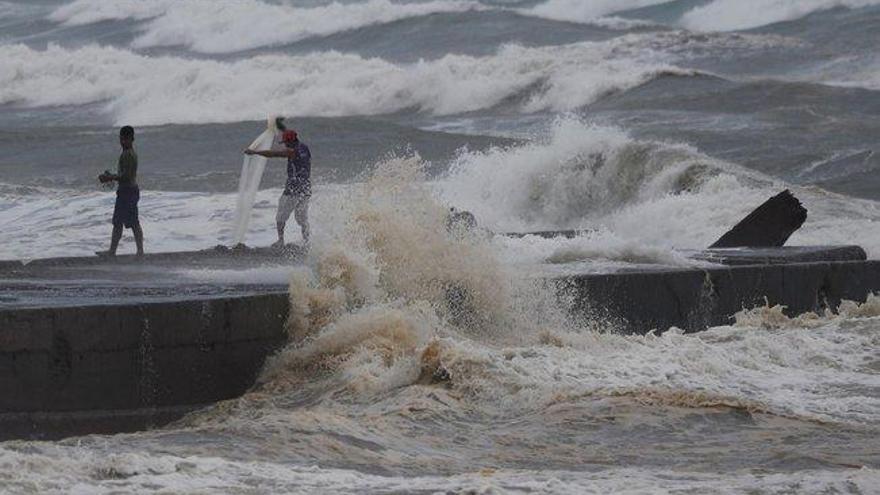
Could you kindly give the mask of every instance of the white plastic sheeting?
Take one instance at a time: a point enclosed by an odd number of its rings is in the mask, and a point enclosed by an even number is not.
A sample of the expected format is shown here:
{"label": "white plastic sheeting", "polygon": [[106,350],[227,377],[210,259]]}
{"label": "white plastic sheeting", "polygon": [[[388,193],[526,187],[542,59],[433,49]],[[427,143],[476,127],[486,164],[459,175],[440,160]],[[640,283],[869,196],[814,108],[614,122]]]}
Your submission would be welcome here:
{"label": "white plastic sheeting", "polygon": [[[255,199],[268,158],[258,155],[244,155],[239,184],[233,230],[233,244],[244,243]],[[275,116],[269,116],[267,129],[256,138],[248,148],[254,150],[267,150],[272,149],[276,136],[277,130]]]}

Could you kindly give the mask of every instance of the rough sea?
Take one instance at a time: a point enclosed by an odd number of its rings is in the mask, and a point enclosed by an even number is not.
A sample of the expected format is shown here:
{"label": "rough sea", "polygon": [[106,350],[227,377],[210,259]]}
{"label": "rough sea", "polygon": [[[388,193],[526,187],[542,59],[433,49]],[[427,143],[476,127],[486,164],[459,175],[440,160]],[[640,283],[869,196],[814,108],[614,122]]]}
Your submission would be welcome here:
{"label": "rough sea", "polygon": [[[786,318],[779,308],[747,308],[727,325],[696,334],[661,328],[644,336],[622,336],[612,322],[574,318],[540,279],[546,274],[695,265],[682,253],[709,245],[758,204],[783,189],[791,189],[810,214],[789,245],[860,244],[872,259],[880,255],[880,0],[365,0],[0,0],[0,260],[91,254],[107,246],[114,197],[94,179],[117,163],[119,125],[135,125],[143,224],[148,252],[202,249],[230,242],[243,149],[264,129],[267,114],[283,114],[313,151],[312,248],[304,264],[281,268],[203,271],[204,280],[291,281],[291,344],[267,363],[252,391],[160,429],[132,434],[0,443],[0,493],[621,493],[880,494],[880,297],[845,305],[839,313]],[[266,246],[274,240],[274,212],[286,170],[277,159],[267,167],[246,243]],[[446,234],[444,216],[449,207],[470,210],[484,229],[496,232],[583,229],[574,239]],[[456,322],[441,309],[449,282],[469,289],[478,319]],[[431,375],[439,364],[448,371],[448,382]],[[135,249],[127,232],[120,252]],[[287,235],[298,243],[295,223]]]}

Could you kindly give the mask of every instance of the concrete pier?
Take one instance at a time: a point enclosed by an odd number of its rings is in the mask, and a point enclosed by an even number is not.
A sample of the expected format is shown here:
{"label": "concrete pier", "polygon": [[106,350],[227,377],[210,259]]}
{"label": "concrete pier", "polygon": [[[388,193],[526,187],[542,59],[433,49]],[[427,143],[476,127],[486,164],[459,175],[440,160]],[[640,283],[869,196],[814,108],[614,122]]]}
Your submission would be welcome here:
{"label": "concrete pier", "polygon": [[[15,438],[52,438],[87,433],[108,433],[160,426],[206,404],[242,395],[254,382],[266,358],[288,341],[284,328],[288,308],[287,281],[253,283],[248,276],[209,278],[191,273],[194,268],[221,274],[254,268],[285,268],[298,262],[298,253],[209,250],[195,253],[173,253],[137,259],[67,258],[26,263],[0,261],[0,440]],[[767,303],[784,305],[789,315],[837,308],[842,299],[864,301],[870,292],[880,292],[880,261],[867,261],[860,247],[848,246],[828,248],[780,248],[757,250],[713,250],[690,253],[701,265],[684,268],[654,267],[610,273],[554,273],[548,280],[577,316],[603,319],[615,331],[642,334],[675,326],[690,332],[730,323],[735,312]]]}
{"label": "concrete pier", "polygon": [[12,438],[50,438],[85,433],[129,431],[166,423],[199,406],[241,395],[252,385],[266,357],[286,343],[287,293],[267,294],[171,302],[0,310],[0,440]]}
{"label": "concrete pier", "polygon": [[582,316],[604,319],[620,332],[642,334],[652,330],[664,331],[673,326],[689,332],[700,331],[712,326],[731,324],[733,315],[739,311],[765,305],[784,305],[786,315],[793,316],[810,312],[822,313],[827,309],[836,310],[842,300],[864,302],[870,293],[880,293],[880,261],[842,261],[830,262],[729,266],[698,269],[685,269],[581,275],[559,278],[556,283],[561,294],[573,302],[573,311]]}
{"label": "concrete pier", "polygon": [[286,343],[287,281],[254,283],[240,274],[249,269],[276,268],[297,264],[298,253],[290,251],[212,249],[200,252],[155,254],[140,258],[125,256],[111,259],[91,258],[56,258],[28,262],[0,262],[0,440],[15,438],[55,438],[77,434],[131,431],[164,424],[207,404],[242,395],[253,383],[266,357]]}

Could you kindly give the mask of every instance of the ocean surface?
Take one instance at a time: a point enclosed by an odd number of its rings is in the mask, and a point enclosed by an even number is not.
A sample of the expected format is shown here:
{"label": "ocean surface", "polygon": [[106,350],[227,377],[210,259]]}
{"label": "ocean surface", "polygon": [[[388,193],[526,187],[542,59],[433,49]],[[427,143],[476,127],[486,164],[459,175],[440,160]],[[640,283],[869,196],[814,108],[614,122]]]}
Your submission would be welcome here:
{"label": "ocean surface", "polygon": [[[107,246],[114,195],[94,178],[116,165],[119,125],[135,125],[146,249],[152,252],[197,249],[230,243],[243,149],[264,130],[267,114],[284,115],[313,153],[312,248],[304,266],[202,274],[206,279],[291,280],[293,343],[267,363],[254,390],[167,427],[134,434],[0,443],[0,492],[19,493],[849,493],[880,494],[880,299],[848,305],[839,313],[789,319],[777,308],[744,309],[729,325],[689,336],[675,330],[623,337],[609,321],[573,321],[564,307],[532,274],[694,265],[682,252],[706,247],[766,198],[788,187],[802,201],[810,216],[789,244],[860,244],[871,258],[880,258],[880,0],[434,0],[426,1],[220,0],[0,0],[0,260],[90,254]],[[274,209],[284,181],[284,163],[276,159],[267,166],[246,243],[259,246],[274,242]],[[449,207],[470,210],[488,232],[589,229],[574,240],[447,235],[443,218]],[[463,323],[444,313],[444,289],[450,282],[469,288],[479,318]],[[430,372],[440,364],[448,371],[450,381],[435,384]],[[120,252],[135,249],[127,232]],[[299,242],[292,221],[287,236]]]}

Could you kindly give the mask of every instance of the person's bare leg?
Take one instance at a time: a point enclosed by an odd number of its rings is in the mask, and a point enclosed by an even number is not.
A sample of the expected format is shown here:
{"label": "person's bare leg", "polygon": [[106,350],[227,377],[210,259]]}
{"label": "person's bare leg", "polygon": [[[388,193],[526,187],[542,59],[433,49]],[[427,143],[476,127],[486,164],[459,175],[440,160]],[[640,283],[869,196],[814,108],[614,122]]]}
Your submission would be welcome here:
{"label": "person's bare leg", "polygon": [[288,195],[283,193],[280,197],[278,203],[278,207],[275,218],[276,222],[276,227],[278,239],[272,246],[278,248],[283,247],[285,242],[284,237],[284,233],[287,221],[288,221],[290,214],[291,197]]}
{"label": "person's bare leg", "polygon": [[136,244],[137,248],[137,256],[144,256],[143,237],[143,232],[139,221],[133,225],[132,229]]}
{"label": "person's bare leg", "polygon": [[310,228],[307,216],[303,216],[302,218],[297,218],[297,222],[298,222],[301,228],[301,233],[303,241],[304,246],[308,246],[309,242],[310,234]]}
{"label": "person's bare leg", "polygon": [[109,251],[106,253],[110,256],[115,256],[117,251],[118,245],[122,236],[123,230],[123,224],[113,225],[113,229],[111,237],[111,243]]}
{"label": "person's bare leg", "polygon": [[284,232],[286,223],[284,222],[277,222],[276,225],[278,240],[275,244],[279,246],[284,246]]}
{"label": "person's bare leg", "polygon": [[304,248],[309,245],[310,231],[310,227],[308,219],[308,197],[300,200],[302,202],[297,205],[294,214],[295,219],[299,226],[300,224]]}

